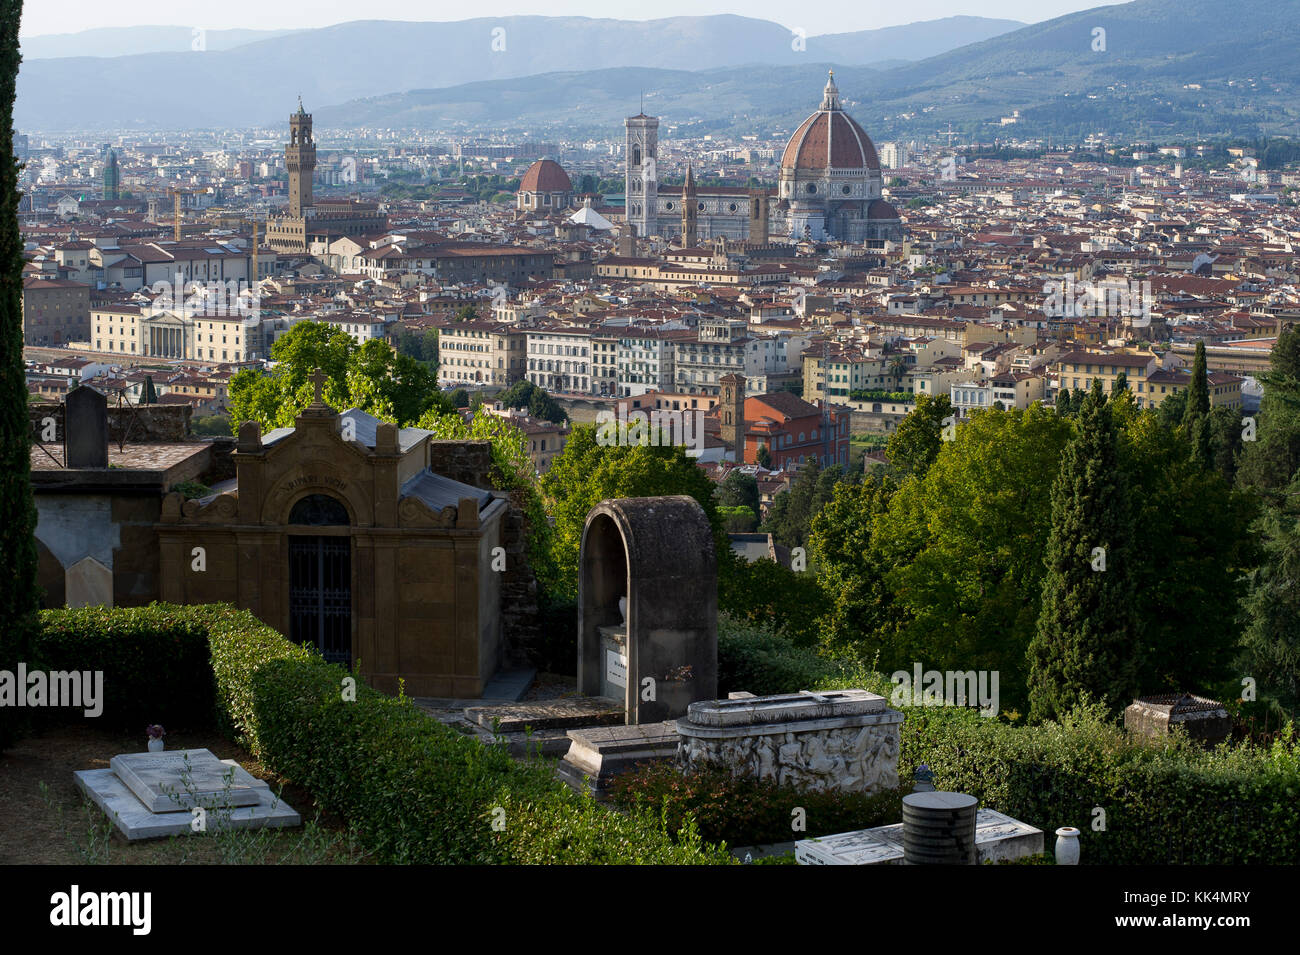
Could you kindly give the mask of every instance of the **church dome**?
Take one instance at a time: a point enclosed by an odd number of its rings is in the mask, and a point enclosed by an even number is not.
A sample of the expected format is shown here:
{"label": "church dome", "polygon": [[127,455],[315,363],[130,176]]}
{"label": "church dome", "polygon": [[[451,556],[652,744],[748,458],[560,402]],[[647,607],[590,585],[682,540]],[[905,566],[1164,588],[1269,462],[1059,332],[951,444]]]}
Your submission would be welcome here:
{"label": "church dome", "polygon": [[550,193],[555,192],[572,192],[572,184],[567,174],[559,164],[549,159],[542,159],[533,163],[524,174],[518,192]]}
{"label": "church dome", "polygon": [[790,139],[781,159],[781,169],[795,171],[818,171],[830,169],[880,169],[880,162],[874,145],[862,127],[840,107],[838,87],[833,82],[833,70],[825,88],[821,107],[801,124]]}

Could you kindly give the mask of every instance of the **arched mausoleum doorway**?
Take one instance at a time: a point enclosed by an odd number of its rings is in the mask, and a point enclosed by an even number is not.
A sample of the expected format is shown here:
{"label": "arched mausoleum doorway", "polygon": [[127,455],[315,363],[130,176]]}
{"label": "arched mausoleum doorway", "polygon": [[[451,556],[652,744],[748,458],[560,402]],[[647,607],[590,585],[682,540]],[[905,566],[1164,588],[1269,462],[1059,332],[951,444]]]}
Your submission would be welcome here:
{"label": "arched mausoleum doorway", "polygon": [[[313,529],[315,533],[289,533],[288,538],[289,560],[289,599],[290,637],[293,642],[315,644],[327,661],[352,666],[352,580],[350,522],[347,510],[340,501],[326,494],[309,494],[294,504],[288,522],[290,526]],[[341,528],[341,532],[328,529]]]}

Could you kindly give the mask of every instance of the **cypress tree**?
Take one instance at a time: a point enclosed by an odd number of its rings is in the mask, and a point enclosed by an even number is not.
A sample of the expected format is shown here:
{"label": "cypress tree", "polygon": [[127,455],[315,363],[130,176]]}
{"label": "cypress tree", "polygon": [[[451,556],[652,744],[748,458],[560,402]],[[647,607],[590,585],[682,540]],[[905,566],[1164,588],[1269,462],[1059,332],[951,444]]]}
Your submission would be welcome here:
{"label": "cypress tree", "polygon": [[1119,464],[1118,432],[1099,380],[1095,380],[1079,406],[1079,435],[1067,446],[1052,491],[1052,521],[1045,561],[1047,566],[1037,631],[1028,648],[1031,715],[1037,719],[1055,718],[1089,698],[1116,710],[1129,702],[1136,691],[1139,643],[1134,560],[1137,552],[1128,481]]}
{"label": "cypress tree", "polygon": [[[18,219],[18,164],[14,152],[13,115],[20,58],[18,37],[22,0],[0,0],[0,552],[6,565],[0,576],[0,669],[13,670],[18,661],[28,659],[38,601],[35,532],[36,512],[30,482],[31,427],[28,415],[28,394],[24,372],[21,291],[23,261]],[[15,729],[10,708],[0,711],[0,749],[10,743]]]}
{"label": "cypress tree", "polygon": [[1194,459],[1203,467],[1211,467],[1213,456],[1211,446],[1210,400],[1204,340],[1197,340],[1191,378],[1187,390],[1182,422],[1183,431],[1192,448]]}

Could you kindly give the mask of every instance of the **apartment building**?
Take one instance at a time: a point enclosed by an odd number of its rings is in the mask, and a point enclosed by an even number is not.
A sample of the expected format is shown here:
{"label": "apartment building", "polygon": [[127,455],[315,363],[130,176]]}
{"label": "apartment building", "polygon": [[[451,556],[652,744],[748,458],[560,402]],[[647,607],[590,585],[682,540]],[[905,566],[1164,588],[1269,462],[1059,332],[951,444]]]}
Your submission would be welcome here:
{"label": "apartment building", "polygon": [[526,370],[527,332],[519,327],[500,323],[480,321],[447,322],[439,331],[439,358],[438,375],[439,385],[445,388],[468,387],[507,387],[524,376]]}

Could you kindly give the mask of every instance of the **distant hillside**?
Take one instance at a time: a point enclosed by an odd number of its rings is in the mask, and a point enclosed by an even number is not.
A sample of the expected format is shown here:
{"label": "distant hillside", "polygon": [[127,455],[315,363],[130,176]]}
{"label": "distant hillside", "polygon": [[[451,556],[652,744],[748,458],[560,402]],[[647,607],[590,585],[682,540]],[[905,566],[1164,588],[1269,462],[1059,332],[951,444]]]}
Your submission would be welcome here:
{"label": "distant hillside", "polygon": [[[836,69],[837,80],[853,111],[876,139],[933,134],[952,124],[959,137],[1048,136],[1075,141],[1097,130],[1141,138],[1300,135],[1300,24],[1294,0],[1236,0],[1229,17],[1218,0],[1139,0],[1065,16],[888,70]],[[550,73],[527,80],[471,83],[449,89],[394,94],[317,110],[323,122],[341,125],[432,126],[454,121],[611,126],[625,116],[627,100],[644,86],[648,110],[679,121],[701,120],[705,128],[737,130],[796,122],[815,106],[825,62],[797,67],[735,67],[698,73],[628,70]],[[998,134],[989,127],[1019,109],[1019,121]]]}
{"label": "distant hillside", "polygon": [[[206,52],[192,52],[186,28],[133,28],[146,31],[182,31],[131,38],[131,29],[25,40],[15,117],[18,127],[35,129],[247,126],[278,121],[302,96],[308,108],[401,91],[450,87],[473,81],[502,80],[554,72],[636,67],[688,70],[749,65],[790,66],[827,61],[846,66],[926,57],[1019,27],[1015,21],[957,17],[871,31],[807,38],[805,50],[795,50],[791,32],[778,24],[745,17],[724,15],[639,21],[561,17],[482,18],[448,23],[359,21],[232,45],[235,38],[208,33]],[[132,41],[164,51],[112,57],[67,56],[84,48],[78,39],[92,35],[114,53]],[[40,59],[52,48],[64,59]]]}
{"label": "distant hillside", "polygon": [[134,26],[128,27],[100,28],[65,34],[53,34],[20,38],[20,49],[25,60],[67,57],[116,57],[161,52],[190,52],[199,44],[209,51],[228,50],[248,43],[298,32],[291,30],[252,30],[248,29],[206,30],[198,37],[192,27],[172,26]]}

